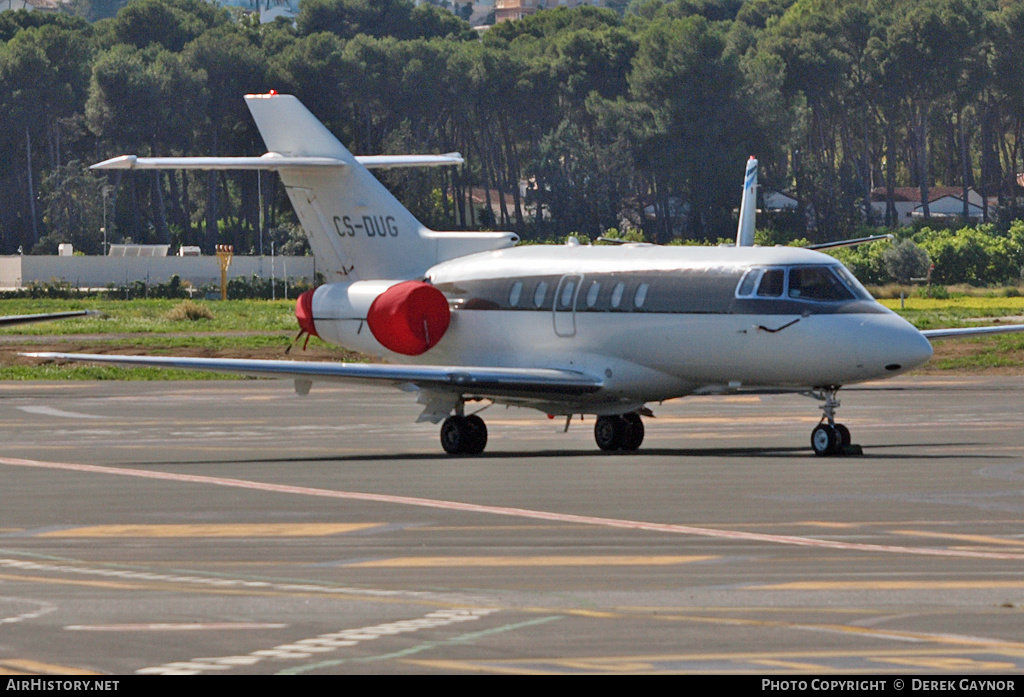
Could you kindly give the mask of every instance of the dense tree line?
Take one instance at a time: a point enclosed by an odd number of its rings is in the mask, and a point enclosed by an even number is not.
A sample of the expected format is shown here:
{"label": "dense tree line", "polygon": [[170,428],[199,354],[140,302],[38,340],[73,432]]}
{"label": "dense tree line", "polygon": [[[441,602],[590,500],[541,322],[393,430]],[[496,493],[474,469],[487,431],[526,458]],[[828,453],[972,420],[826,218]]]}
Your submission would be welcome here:
{"label": "dense tree line", "polygon": [[777,237],[835,238],[865,223],[894,224],[893,211],[871,218],[870,191],[881,186],[891,205],[897,186],[917,186],[927,202],[930,186],[970,187],[1000,200],[1000,218],[986,209],[988,219],[1005,230],[1017,212],[1015,173],[1024,169],[1024,1],[1009,0],[635,0],[622,12],[587,7],[550,10],[479,33],[447,10],[402,0],[303,0],[297,21],[266,24],[200,0],[133,0],[110,18],[91,23],[75,16],[22,12],[0,12],[0,253],[50,251],[65,240],[90,253],[100,252],[104,220],[109,240],[211,246],[221,241],[243,251],[296,244],[289,205],[274,175],[249,173],[145,172],[98,176],[86,165],[114,155],[251,155],[264,148],[240,97],[270,89],[295,94],[357,154],[462,151],[465,167],[388,174],[387,182],[424,222],[439,229],[490,227],[516,230],[528,240],[635,228],[654,241],[715,239],[732,236],[745,158],[757,155],[765,187],[793,192],[812,213],[774,222]]}

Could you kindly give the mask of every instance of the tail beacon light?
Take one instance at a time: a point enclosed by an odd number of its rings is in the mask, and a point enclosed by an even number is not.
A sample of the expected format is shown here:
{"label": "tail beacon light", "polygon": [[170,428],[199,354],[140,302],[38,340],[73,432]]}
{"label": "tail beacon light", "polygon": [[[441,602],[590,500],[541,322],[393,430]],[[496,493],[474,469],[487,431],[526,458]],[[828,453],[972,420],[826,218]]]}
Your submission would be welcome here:
{"label": "tail beacon light", "polygon": [[421,281],[408,281],[392,286],[375,298],[369,309],[366,320],[373,335],[382,346],[396,353],[413,356],[423,354],[439,342],[448,328],[450,321],[450,311],[447,299],[436,287]]}

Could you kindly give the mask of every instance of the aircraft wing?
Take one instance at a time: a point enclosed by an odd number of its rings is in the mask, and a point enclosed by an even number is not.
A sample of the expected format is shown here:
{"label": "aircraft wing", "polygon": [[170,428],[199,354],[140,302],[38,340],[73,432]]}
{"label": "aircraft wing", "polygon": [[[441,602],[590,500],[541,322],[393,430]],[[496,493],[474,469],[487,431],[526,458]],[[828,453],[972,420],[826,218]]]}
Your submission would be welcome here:
{"label": "aircraft wing", "polygon": [[105,363],[127,366],[142,366],[229,373],[258,377],[290,378],[301,381],[345,381],[386,383],[398,387],[409,385],[419,388],[483,396],[514,396],[528,394],[561,395],[583,395],[601,390],[602,380],[579,372],[555,369],[373,364],[270,360],[80,354],[41,352],[21,354],[34,358],[67,361]]}
{"label": "aircraft wing", "polygon": [[957,328],[925,330],[921,330],[921,334],[930,340],[935,339],[965,337],[994,334],[1024,332],[1024,324],[1018,324],[1016,325],[998,325],[979,327]]}
{"label": "aircraft wing", "polygon": [[64,312],[8,316],[0,317],[0,327],[17,325],[30,323],[50,321],[74,317],[85,316],[97,314],[95,311],[87,310],[82,310],[78,311],[68,311]]}

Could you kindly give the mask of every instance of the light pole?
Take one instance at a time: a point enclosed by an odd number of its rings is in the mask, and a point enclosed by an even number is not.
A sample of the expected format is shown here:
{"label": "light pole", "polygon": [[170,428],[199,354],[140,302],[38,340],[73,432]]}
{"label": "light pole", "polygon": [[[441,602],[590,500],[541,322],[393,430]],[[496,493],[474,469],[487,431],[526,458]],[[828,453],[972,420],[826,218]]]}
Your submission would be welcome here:
{"label": "light pole", "polygon": [[103,236],[102,249],[103,256],[107,254],[107,202],[109,194],[113,191],[114,187],[111,185],[105,185],[102,187],[103,207],[103,226],[100,228]]}
{"label": "light pole", "polygon": [[259,234],[259,253],[262,258],[263,255],[263,245],[264,223],[264,213],[262,187],[261,170],[257,170],[258,184],[258,198],[259,212],[258,216]]}

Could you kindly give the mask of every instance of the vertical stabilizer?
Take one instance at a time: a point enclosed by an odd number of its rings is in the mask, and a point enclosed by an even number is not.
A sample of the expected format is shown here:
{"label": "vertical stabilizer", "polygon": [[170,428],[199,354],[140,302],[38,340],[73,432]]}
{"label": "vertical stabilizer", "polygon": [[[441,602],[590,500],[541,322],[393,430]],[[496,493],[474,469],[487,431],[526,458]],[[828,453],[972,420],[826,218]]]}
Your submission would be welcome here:
{"label": "vertical stabilizer", "polygon": [[752,155],[748,160],[744,179],[743,190],[736,243],[737,246],[753,246],[754,238],[756,219],[756,197],[758,162]]}
{"label": "vertical stabilizer", "polygon": [[267,162],[287,162],[289,158],[329,158],[334,163],[324,166],[293,164],[277,168],[300,221],[327,282],[416,278],[439,261],[474,252],[510,246],[519,239],[510,233],[439,233],[427,230],[360,161],[375,158],[356,158],[295,96],[272,94],[246,95],[246,102],[268,149]]}
{"label": "vertical stabilizer", "polygon": [[246,95],[246,102],[270,153],[288,157],[327,157],[342,161],[342,167],[286,168],[279,173],[317,259],[318,270],[323,270],[327,282],[410,277],[431,264],[420,234],[423,226],[342,144],[298,99],[291,95]]}

